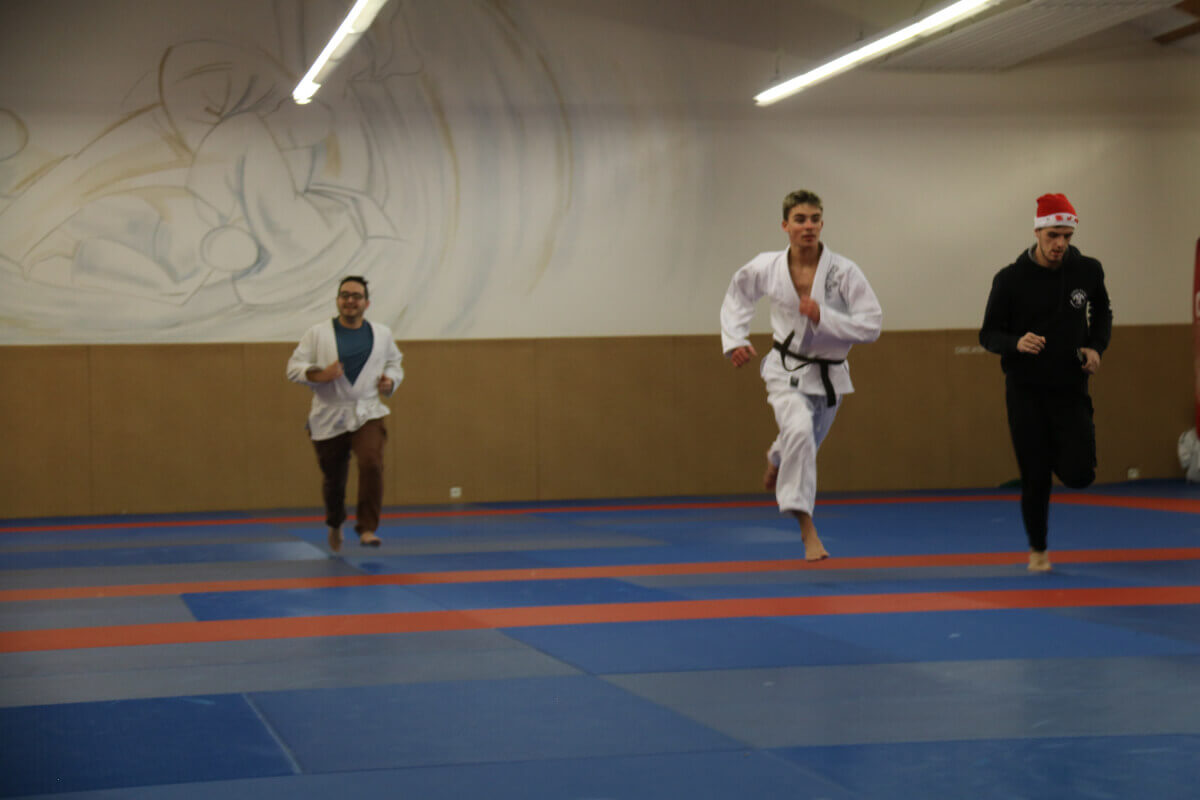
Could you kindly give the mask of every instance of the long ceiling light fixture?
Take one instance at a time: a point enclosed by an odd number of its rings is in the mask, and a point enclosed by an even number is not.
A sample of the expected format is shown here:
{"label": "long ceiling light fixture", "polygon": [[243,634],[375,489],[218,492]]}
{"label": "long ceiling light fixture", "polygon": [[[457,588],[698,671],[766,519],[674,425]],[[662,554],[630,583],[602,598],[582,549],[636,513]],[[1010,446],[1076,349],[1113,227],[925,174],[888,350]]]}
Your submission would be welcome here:
{"label": "long ceiling light fixture", "polygon": [[309,102],[325,80],[349,52],[360,37],[369,27],[379,12],[389,0],[356,0],[350,11],[333,36],[293,92],[293,98],[297,104],[305,104]]}
{"label": "long ceiling light fixture", "polygon": [[861,63],[878,57],[905,44],[911,40],[952,24],[979,12],[986,6],[999,0],[960,0],[919,20],[877,38],[805,73],[772,86],[754,97],[755,102],[761,106],[769,105],[792,95],[812,85],[849,69]]}

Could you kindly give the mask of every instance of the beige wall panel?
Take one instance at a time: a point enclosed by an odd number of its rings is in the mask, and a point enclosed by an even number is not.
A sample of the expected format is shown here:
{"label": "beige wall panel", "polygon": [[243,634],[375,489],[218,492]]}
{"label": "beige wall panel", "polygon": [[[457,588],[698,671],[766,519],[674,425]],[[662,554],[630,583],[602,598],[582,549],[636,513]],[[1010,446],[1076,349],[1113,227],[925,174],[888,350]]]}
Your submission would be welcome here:
{"label": "beige wall panel", "polygon": [[448,503],[450,487],[461,487],[463,502],[529,500],[538,496],[536,367],[534,340],[489,340],[483,341],[428,342],[420,341],[398,343],[404,355],[405,380],[391,401],[393,413],[388,419],[391,455],[386,504]]}
{"label": "beige wall panel", "polygon": [[[673,412],[678,439],[675,448],[678,454],[680,493],[690,495],[761,493],[766,451],[777,432],[756,360],[736,370],[722,354],[720,336],[674,337],[669,346],[673,354],[669,366],[672,385],[679,387]],[[752,343],[760,355],[770,350],[771,336],[753,336]]]}
{"label": "beige wall panel", "polygon": [[1195,400],[1192,332],[1188,325],[1117,327],[1099,371],[1092,381],[1098,444],[1098,482],[1126,481],[1129,468],[1137,468],[1143,478],[1183,477],[1184,472],[1179,463],[1176,448],[1179,436],[1195,426]]}
{"label": "beige wall panel", "polygon": [[245,390],[241,398],[240,412],[245,420],[246,508],[311,508],[321,505],[320,474],[305,423],[309,410],[312,394],[310,388],[287,381],[285,373],[286,363],[295,347],[293,343],[248,343],[243,346],[243,379]]}
{"label": "beige wall panel", "polygon": [[95,513],[148,512],[245,508],[249,475],[246,466],[246,425],[243,406],[242,344],[219,345],[97,346],[92,347],[92,438],[94,458],[92,505]]}
{"label": "beige wall panel", "polygon": [[74,346],[45,346],[37,347],[0,347],[0,374],[7,376],[0,398],[0,517],[75,515],[90,513],[91,448],[88,434],[90,421],[88,397],[89,365],[87,348]]}
{"label": "beige wall panel", "polygon": [[546,499],[670,495],[686,491],[680,475],[681,455],[678,445],[688,424],[675,413],[683,393],[691,389],[670,378],[675,354],[670,338],[625,338],[539,340],[537,347],[539,497]]}

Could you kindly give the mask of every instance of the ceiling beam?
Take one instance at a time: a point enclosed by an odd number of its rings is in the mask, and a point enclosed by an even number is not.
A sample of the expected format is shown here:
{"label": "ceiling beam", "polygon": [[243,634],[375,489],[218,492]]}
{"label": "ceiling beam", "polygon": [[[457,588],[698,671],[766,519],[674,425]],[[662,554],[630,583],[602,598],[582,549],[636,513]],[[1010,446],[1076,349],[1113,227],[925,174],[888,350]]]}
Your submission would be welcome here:
{"label": "ceiling beam", "polygon": [[1154,41],[1163,45],[1167,45],[1180,40],[1200,33],[1200,20],[1154,37]]}
{"label": "ceiling beam", "polygon": [[1176,28],[1154,37],[1154,41],[1161,45],[1167,45],[1200,33],[1200,0],[1184,0],[1173,7],[1176,9],[1197,18],[1194,22]]}

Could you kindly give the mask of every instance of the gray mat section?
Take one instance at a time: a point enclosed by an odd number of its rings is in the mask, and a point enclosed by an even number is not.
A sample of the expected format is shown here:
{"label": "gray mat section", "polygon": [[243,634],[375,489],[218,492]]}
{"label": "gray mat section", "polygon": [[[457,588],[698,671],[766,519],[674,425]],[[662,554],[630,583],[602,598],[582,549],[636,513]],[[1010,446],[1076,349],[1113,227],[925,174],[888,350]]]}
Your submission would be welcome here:
{"label": "gray mat section", "polygon": [[594,535],[584,536],[574,535],[556,536],[540,534],[536,536],[509,535],[494,537],[484,537],[474,536],[462,539],[441,538],[434,540],[405,540],[400,534],[389,538],[383,532],[384,544],[379,553],[386,555],[425,555],[494,552],[507,552],[635,547],[661,547],[663,542],[642,537],[618,535]]}
{"label": "gray mat section", "polygon": [[285,578],[302,578],[359,575],[363,573],[339,558],[286,561],[266,561],[118,566],[112,567],[51,568],[28,570],[0,570],[0,588],[7,589],[67,588],[84,586],[137,585],[201,581],[249,580]]}
{"label": "gray mat section", "polygon": [[607,681],[751,745],[762,748],[879,743],[1107,735],[1200,734],[1200,657],[1175,658],[1062,659],[924,663],[716,671],[610,676]]}
{"label": "gray mat section", "polygon": [[0,631],[25,631],[45,629],[183,622],[196,622],[195,617],[180,597],[169,595],[160,596],[54,600],[0,603]]}
{"label": "gray mat section", "polygon": [[0,707],[141,698],[360,686],[441,681],[563,676],[581,674],[576,669],[494,631],[453,631],[388,635],[208,643],[0,654]]}
{"label": "gray mat section", "polygon": [[181,547],[204,545],[239,544],[295,541],[298,537],[281,533],[274,533],[268,530],[249,535],[242,529],[216,532],[208,535],[195,534],[184,537],[157,537],[152,533],[116,537],[105,534],[102,540],[90,541],[55,541],[51,535],[44,536],[41,542],[31,541],[27,538],[18,543],[7,542],[0,538],[0,553],[95,550],[175,546]]}

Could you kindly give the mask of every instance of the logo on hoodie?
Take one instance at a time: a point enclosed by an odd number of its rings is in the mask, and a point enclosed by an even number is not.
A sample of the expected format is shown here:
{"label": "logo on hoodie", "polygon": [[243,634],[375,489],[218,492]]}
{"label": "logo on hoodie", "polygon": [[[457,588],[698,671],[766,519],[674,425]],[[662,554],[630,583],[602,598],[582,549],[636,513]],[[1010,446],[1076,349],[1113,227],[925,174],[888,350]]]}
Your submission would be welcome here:
{"label": "logo on hoodie", "polygon": [[1076,289],[1071,292],[1069,300],[1072,307],[1076,309],[1080,309],[1084,307],[1087,302],[1087,294],[1085,290],[1081,289]]}

